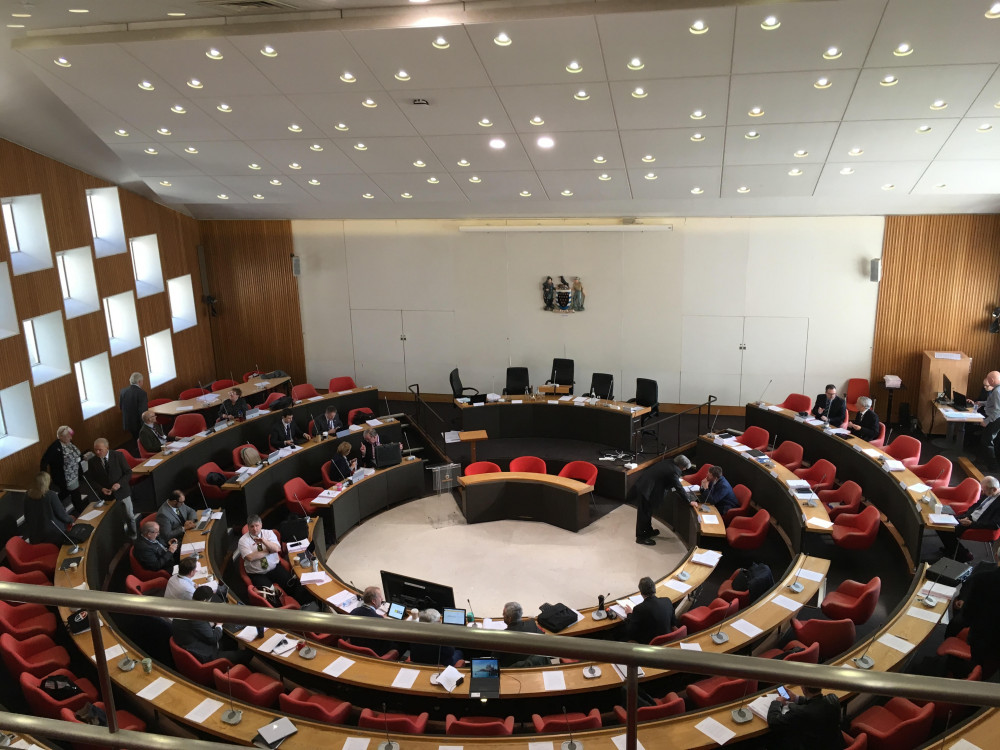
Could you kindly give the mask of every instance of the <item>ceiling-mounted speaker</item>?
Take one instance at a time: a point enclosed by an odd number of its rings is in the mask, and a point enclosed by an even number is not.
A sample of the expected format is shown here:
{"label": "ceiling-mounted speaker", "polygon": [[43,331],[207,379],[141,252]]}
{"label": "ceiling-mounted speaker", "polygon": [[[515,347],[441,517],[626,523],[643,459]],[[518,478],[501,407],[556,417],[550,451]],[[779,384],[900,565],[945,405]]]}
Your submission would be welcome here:
{"label": "ceiling-mounted speaker", "polygon": [[873,258],[870,262],[870,281],[877,283],[881,280],[881,258]]}

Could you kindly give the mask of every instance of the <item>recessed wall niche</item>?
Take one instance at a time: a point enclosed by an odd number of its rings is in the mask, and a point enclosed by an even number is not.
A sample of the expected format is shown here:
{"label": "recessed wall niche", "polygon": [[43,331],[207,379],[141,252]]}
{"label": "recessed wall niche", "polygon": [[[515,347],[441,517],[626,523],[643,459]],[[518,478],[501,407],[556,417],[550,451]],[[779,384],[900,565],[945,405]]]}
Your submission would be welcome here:
{"label": "recessed wall niche", "polygon": [[38,437],[30,386],[28,380],[0,391],[0,458],[4,458],[37,443]]}
{"label": "recessed wall niche", "polygon": [[93,259],[89,247],[85,246],[71,250],[56,252],[56,262],[66,317],[70,319],[101,310],[96,280]]}
{"label": "recessed wall niche", "polygon": [[128,250],[125,235],[117,187],[91,189],[86,191],[86,195],[95,255],[99,258],[124,253]]}
{"label": "recessed wall niche", "polygon": [[172,328],[175,333],[197,325],[197,317],[191,275],[189,274],[184,276],[166,280],[172,319]]}
{"label": "recessed wall niche", "polygon": [[150,387],[156,387],[176,378],[176,370],[173,351],[171,329],[166,329],[145,338],[145,345]]}
{"label": "recessed wall niche", "polygon": [[83,416],[86,419],[114,407],[116,404],[107,351],[100,354],[74,363],[74,368]]}
{"label": "recessed wall niche", "polygon": [[131,251],[136,287],[136,296],[141,299],[164,291],[164,282],[161,267],[157,238],[155,234],[135,237],[129,240]]}
{"label": "recessed wall niche", "polygon": [[10,251],[10,259],[12,270],[15,276],[51,268],[53,264],[41,194],[4,198],[0,199],[0,211]]}
{"label": "recessed wall niche", "polygon": [[47,314],[24,320],[22,324],[32,375],[32,381],[36,387],[68,374],[70,370],[70,363],[61,311],[55,311]]}
{"label": "recessed wall niche", "polygon": [[141,346],[141,341],[133,292],[129,291],[104,298],[103,303],[111,353],[114,356]]}

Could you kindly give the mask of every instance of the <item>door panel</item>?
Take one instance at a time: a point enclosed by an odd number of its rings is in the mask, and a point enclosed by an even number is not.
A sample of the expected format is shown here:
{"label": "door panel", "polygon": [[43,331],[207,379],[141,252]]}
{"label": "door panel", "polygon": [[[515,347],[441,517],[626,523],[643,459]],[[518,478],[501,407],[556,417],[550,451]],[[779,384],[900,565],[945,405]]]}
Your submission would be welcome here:
{"label": "door panel", "polygon": [[384,391],[404,391],[406,386],[402,332],[402,314],[400,310],[352,310],[352,332],[359,385],[373,385]]}
{"label": "door panel", "polygon": [[764,400],[780,403],[790,393],[806,393],[804,382],[808,336],[808,317],[769,317],[755,316],[744,319],[744,344],[740,400],[741,404],[760,399],[765,387]]}
{"label": "door panel", "polygon": [[684,316],[683,321],[680,390],[680,402],[693,404],[704,402],[709,394],[715,395],[720,405],[739,405],[743,325],[743,316]]}
{"label": "door panel", "polygon": [[419,384],[421,392],[447,394],[451,392],[448,376],[457,363],[454,353],[454,311],[449,311],[402,310],[403,330],[406,338],[404,345],[406,384]]}

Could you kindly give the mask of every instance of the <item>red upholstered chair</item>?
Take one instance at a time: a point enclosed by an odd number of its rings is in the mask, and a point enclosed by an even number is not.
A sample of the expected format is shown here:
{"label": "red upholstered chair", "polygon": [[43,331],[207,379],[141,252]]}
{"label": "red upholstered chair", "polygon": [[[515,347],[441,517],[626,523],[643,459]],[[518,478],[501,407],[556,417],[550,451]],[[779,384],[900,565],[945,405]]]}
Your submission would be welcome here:
{"label": "red upholstered chair", "polygon": [[774,648],[766,651],[759,655],[761,658],[772,659],[779,658],[783,661],[817,664],[819,659],[819,643],[817,642],[807,646],[801,642],[796,640],[791,640],[782,648]]}
{"label": "red upholstered chair", "polygon": [[329,393],[336,393],[342,391],[351,390],[357,388],[355,381],[350,376],[341,376],[330,379],[328,387]]}
{"label": "red upholstered chair", "polygon": [[324,489],[328,489],[334,485],[343,481],[349,477],[341,477],[339,472],[334,466],[332,461],[326,461],[321,466],[321,483]]}
{"label": "red upholstered chair", "polygon": [[976,479],[970,477],[965,479],[955,487],[941,487],[935,491],[936,497],[943,503],[948,505],[958,514],[963,513],[979,499],[981,492],[981,486]]}
{"label": "red upholstered chair", "polygon": [[271,404],[280,399],[286,397],[287,394],[280,392],[271,392],[267,397],[260,408],[266,410],[270,410]]}
{"label": "red upholstered chair", "polygon": [[321,488],[309,486],[301,477],[295,477],[284,483],[283,488],[286,509],[292,514],[301,516],[305,515],[314,516],[317,511],[310,501],[322,492]]}
{"label": "red upholstered chair", "polygon": [[[119,729],[140,732],[146,730],[146,724],[142,720],[126,710],[115,710],[116,718]],[[75,715],[74,710],[65,707],[60,709],[58,718],[64,721],[74,723],[83,723]],[[94,745],[76,742],[71,745],[76,750],[104,750],[111,744]],[[102,710],[106,710],[104,704],[95,700],[94,705]]]}
{"label": "red upholstered chair", "polygon": [[694,633],[711,627],[725,618],[731,604],[724,599],[716,598],[708,605],[693,608],[681,615],[678,621],[682,625],[686,627],[689,633]]}
{"label": "red upholstered chair", "polygon": [[34,585],[47,586],[51,586],[52,582],[47,578],[45,574],[39,571],[30,571],[22,573],[15,572],[6,567],[0,567],[0,581],[16,583],[24,583]]}
{"label": "red upholstered chair", "polygon": [[57,700],[40,687],[43,678],[23,672],[19,676],[22,693],[34,714],[45,718],[58,719],[62,708],[67,708],[74,712],[82,707],[86,702],[96,702],[99,698],[98,692],[91,681],[82,677],[78,677],[72,672],[66,669],[60,669],[44,677],[53,676],[63,676],[68,678],[80,688],[81,692],[66,699]]}
{"label": "red upholstered chair", "polygon": [[[145,454],[144,457],[137,458],[133,456],[125,448],[118,448],[117,450],[125,459],[130,468],[134,468],[144,462],[145,458],[154,455],[147,452],[142,448],[141,444],[138,445],[140,454]],[[134,485],[147,477],[141,475],[131,475],[129,481],[130,486]]]}
{"label": "red upholstered chair", "polygon": [[[683,713],[685,709],[685,701],[674,692],[670,692],[662,698],[654,698],[654,705],[639,707],[636,713],[637,721],[650,721],[665,718]],[[618,721],[623,724],[627,723],[627,713],[624,707],[616,705],[613,710]]]}
{"label": "red upholstered chair", "polygon": [[756,450],[763,450],[767,448],[770,438],[768,431],[758,426],[751,426],[746,428],[743,434],[735,441]]}
{"label": "red upholstered chair", "polygon": [[859,412],[860,408],[857,403],[858,399],[863,396],[870,397],[869,386],[868,380],[863,378],[852,378],[848,380],[845,398],[848,412]]}
{"label": "red upholstered chair", "polygon": [[687,686],[687,697],[696,708],[703,708],[741,699],[745,695],[757,690],[757,680],[750,680],[738,678],[733,678],[722,675],[718,675],[692,683]]}
{"label": "red upholstered chair", "polygon": [[210,473],[217,473],[222,475],[228,480],[236,475],[236,473],[223,470],[215,462],[209,462],[198,467],[197,472],[197,476],[198,482],[206,500],[210,502],[215,501],[223,501],[229,496],[229,491],[223,490],[221,487],[208,483],[207,478]]}
{"label": "red upholstered chair", "polygon": [[827,508],[830,520],[834,520],[839,516],[845,513],[857,513],[860,509],[862,497],[861,487],[855,481],[849,480],[836,489],[824,490],[817,493],[820,501]]}
{"label": "red upholstered chair", "polygon": [[[241,452],[244,448],[250,447],[259,450],[256,446],[250,443],[244,443],[232,449],[232,460],[234,467],[238,468],[239,467],[245,466],[240,456]],[[265,454],[262,458],[266,458]]]}
{"label": "red upholstered chair", "polygon": [[794,471],[802,466],[803,455],[804,451],[802,445],[790,440],[785,440],[774,450],[767,454],[770,458],[790,471]]}
{"label": "red upholstered chair", "polygon": [[257,370],[252,370],[245,372],[242,376],[242,381],[246,382],[253,378],[261,375],[262,373]]}
{"label": "red upholstered chair", "polygon": [[792,625],[796,640],[808,645],[819,643],[819,659],[824,662],[850,649],[854,644],[856,637],[856,631],[854,623],[850,619],[832,620],[814,619],[803,621],[793,618]]}
{"label": "red upholstered chair", "polygon": [[734,601],[738,601],[741,609],[746,607],[749,602],[749,590],[743,591],[738,591],[733,588],[732,584],[736,576],[740,574],[741,569],[737,568],[732,575],[720,584],[717,591],[716,597],[724,600],[728,602]]}
{"label": "red upholstered chair", "polygon": [[855,738],[845,732],[841,732],[844,745],[844,750],[867,750],[868,746],[868,737],[866,733],[860,732]]}
{"label": "red upholstered chair", "polygon": [[307,383],[303,384],[292,386],[291,394],[293,401],[297,402],[306,399],[315,397],[320,395],[313,385]]}
{"label": "red upholstered chair", "polygon": [[585,483],[593,487],[596,481],[598,470],[594,464],[586,461],[571,461],[564,466],[557,475],[560,477],[574,479]]}
{"label": "red upholstered chair", "polygon": [[918,464],[922,447],[920,441],[915,438],[908,435],[899,435],[884,449],[885,453],[892,458],[901,461],[904,466],[911,469]]}
{"label": "red upholstered chair", "polygon": [[45,606],[40,604],[26,603],[15,605],[0,601],[0,632],[6,633],[20,640],[39,635],[54,636],[57,628],[57,622],[55,616]]}
{"label": "red upholstered chair", "polygon": [[887,428],[885,422],[879,422],[879,432],[875,439],[869,442],[872,447],[884,448]]}
{"label": "red upholstered chair", "polygon": [[353,644],[342,638],[338,638],[337,644],[338,648],[369,657],[389,661],[396,661],[399,657],[399,652],[395,649],[391,649],[381,656],[370,648],[365,647]]}
{"label": "red upholstered chair", "polygon": [[138,523],[140,530],[143,525],[147,523],[155,522],[157,518],[157,513],[153,512],[145,515],[141,517]]}
{"label": "red upholstered chair", "polygon": [[855,514],[845,513],[837,516],[832,529],[832,537],[835,544],[843,549],[860,550],[868,549],[876,540],[880,525],[880,512],[873,506],[868,506],[862,512]]}
{"label": "red upholstered chair", "polygon": [[59,552],[57,545],[47,543],[31,544],[25,541],[22,537],[15,535],[8,540],[5,547],[7,556],[7,563],[11,569],[17,573],[25,573],[36,571],[43,573],[49,580],[53,576]]}
{"label": "red upholstered chair", "polygon": [[829,461],[825,459],[820,459],[807,468],[801,468],[794,471],[794,473],[798,478],[805,479],[809,484],[813,491],[817,493],[821,491],[833,488],[836,476],[836,467]]}
{"label": "red upholstered chair", "polygon": [[[934,708],[934,721],[942,723],[953,721],[958,722],[974,710],[972,706],[965,705],[940,701],[933,702]],[[970,682],[981,681],[983,669],[981,665],[976,665],[970,672],[965,679]],[[913,702],[916,706],[921,707],[927,704],[927,701],[914,699]]]}
{"label": "red upholstered chair", "polygon": [[824,615],[832,620],[848,618],[856,625],[862,625],[871,617],[877,605],[881,589],[881,579],[875,576],[866,584],[849,579],[844,581],[835,591],[828,594],[821,603],[821,608]]}
{"label": "red upholstered chair", "polygon": [[852,732],[865,732],[868,736],[868,745],[871,750],[910,750],[922,744],[927,739],[930,732],[934,714],[934,703],[928,703],[921,707],[904,698],[894,696],[883,706],[873,706],[853,719],[850,726]]}
{"label": "red upholstered chair", "polygon": [[573,712],[543,716],[536,714],[532,714],[532,721],[536,733],[566,732],[568,730],[575,732],[601,728],[602,724],[600,711],[595,707],[589,713]]}
{"label": "red upholstered chair", "polygon": [[988,554],[992,554],[992,550],[995,544],[1000,538],[1000,529],[967,529],[959,533],[960,538],[964,541],[975,542],[982,542],[987,546]]}
{"label": "red upholstered chair", "polygon": [[347,417],[347,426],[355,424],[355,420],[358,419],[363,423],[369,419],[374,418],[374,413],[369,407],[361,407],[349,410]]}
{"label": "red upholstered chair", "polygon": [[194,655],[177,645],[175,641],[171,636],[169,644],[174,666],[182,675],[202,685],[209,687],[213,687],[213,671],[218,670],[225,671],[233,666],[229,660],[220,658],[204,663],[200,662]]}
{"label": "red upholstered chair", "polygon": [[[282,603],[279,609],[286,610],[298,610],[302,607],[296,600],[288,594],[277,584],[273,582],[272,586],[280,597]],[[257,589],[252,585],[247,588],[248,599],[248,603],[253,606],[257,606],[274,609],[273,605],[268,602],[262,595],[258,593]]]}
{"label": "red upholstered chair", "polygon": [[210,387],[212,392],[216,392],[235,387],[238,383],[234,380],[230,379],[221,379],[213,382]]}
{"label": "red upholstered chair", "polygon": [[135,557],[134,550],[131,546],[129,552],[129,562],[132,575],[144,582],[160,579],[167,580],[171,574],[164,570],[152,571],[143,567]]}
{"label": "red upholstered chair", "polygon": [[229,668],[228,671],[217,668],[213,669],[213,678],[216,690],[222,693],[227,693],[231,690],[234,699],[247,702],[260,707],[272,707],[276,702],[279,694],[283,693],[283,685],[280,681],[268,675],[254,672],[244,665],[236,665]]}
{"label": "red upholstered chair", "polygon": [[504,719],[493,717],[466,716],[460,719],[452,714],[447,714],[445,728],[447,736],[509,736],[513,734],[514,716],[509,716]]}
{"label": "red upholstered chair", "polygon": [[680,625],[670,632],[657,636],[651,640],[649,645],[661,646],[687,637],[688,633],[687,625]]}
{"label": "red upholstered chair", "polygon": [[710,469],[712,464],[709,463],[705,463],[695,472],[691,474],[683,475],[682,480],[692,485],[700,485],[701,481],[707,477],[709,469]]}
{"label": "red upholstered chair", "polygon": [[343,701],[331,696],[311,692],[301,687],[296,687],[289,693],[282,693],[278,695],[279,707],[282,712],[293,714],[321,722],[332,724],[345,724],[349,718],[352,706],[349,702]]}
{"label": "red upholstered chair", "polygon": [[510,472],[525,472],[532,473],[547,474],[547,466],[543,459],[533,456],[521,456],[510,461],[509,468]]}
{"label": "red upholstered chair", "polygon": [[750,506],[750,502],[752,498],[752,493],[750,489],[742,484],[738,484],[732,487],[734,495],[739,502],[738,506],[725,512],[722,517],[723,523],[728,526],[735,518],[748,516],[751,515]]}
{"label": "red upholstered chair", "polygon": [[387,713],[381,713],[365,708],[360,714],[358,724],[359,728],[397,733],[412,734],[424,734],[426,729],[429,714],[425,711],[416,716],[407,714]]}
{"label": "red upholstered chair", "polygon": [[770,528],[770,515],[768,511],[761,508],[751,517],[738,517],[734,519],[726,530],[726,536],[729,546],[734,549],[747,550],[754,550],[760,547],[766,539]]}
{"label": "red upholstered chair", "polygon": [[495,463],[487,461],[478,461],[467,466],[464,472],[465,477],[479,474],[494,473],[501,473],[501,468]]}
{"label": "red upholstered chair", "polygon": [[62,646],[57,646],[48,635],[40,634],[20,641],[7,633],[1,633],[0,638],[0,654],[10,676],[28,673],[37,677],[43,677],[58,669],[67,669],[70,664],[70,656]]}
{"label": "red upholstered chair", "polygon": [[200,414],[188,412],[180,415],[175,419],[174,424],[167,437],[176,438],[190,437],[200,432],[205,431],[207,427],[204,416]]}
{"label": "red upholstered chair", "polygon": [[179,395],[177,399],[181,401],[198,398],[200,396],[209,394],[209,391],[200,387],[195,388],[190,388],[183,390]]}
{"label": "red upholstered chair", "polygon": [[804,394],[792,393],[778,406],[796,412],[809,412],[811,408],[812,402],[811,398]]}
{"label": "red upholstered chair", "polygon": [[942,455],[935,455],[927,463],[911,466],[910,470],[926,484],[931,486],[935,493],[939,487],[949,487],[953,467],[952,462]]}
{"label": "red upholstered chair", "polygon": [[[148,400],[147,408],[150,409],[170,403],[172,403],[172,399],[162,398]],[[164,427],[168,428],[172,424],[173,418],[167,415],[157,414],[157,423]]]}
{"label": "red upholstered chair", "polygon": [[125,582],[126,592],[134,595],[157,596],[162,596],[164,590],[169,579],[165,578],[159,578],[148,581],[143,581],[133,575],[127,574]]}
{"label": "red upholstered chair", "polygon": [[969,628],[965,627],[957,635],[946,638],[937,649],[937,655],[949,657],[967,662],[971,660],[971,648],[967,641]]}

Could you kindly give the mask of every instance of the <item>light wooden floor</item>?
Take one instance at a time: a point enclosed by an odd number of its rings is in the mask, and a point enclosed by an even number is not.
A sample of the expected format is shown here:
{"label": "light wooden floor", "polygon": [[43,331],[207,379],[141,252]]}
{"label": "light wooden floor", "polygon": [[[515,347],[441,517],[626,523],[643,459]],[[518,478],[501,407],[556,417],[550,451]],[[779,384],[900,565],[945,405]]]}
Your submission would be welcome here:
{"label": "light wooden floor", "polygon": [[539,604],[562,602],[574,608],[596,605],[598,595],[611,593],[613,597],[636,591],[639,578],[647,574],[655,579],[674,568],[687,550],[663,525],[655,547],[634,544],[635,509],[625,504],[575,534],[540,522],[504,521],[467,525],[450,493],[415,500],[378,515],[347,534],[329,554],[328,565],[344,580],[353,581],[357,586],[380,585],[380,569],[454,587],[456,606],[467,608],[466,599],[471,600],[473,610],[478,616],[500,617],[504,603],[513,600],[520,602],[526,616],[536,616]]}

